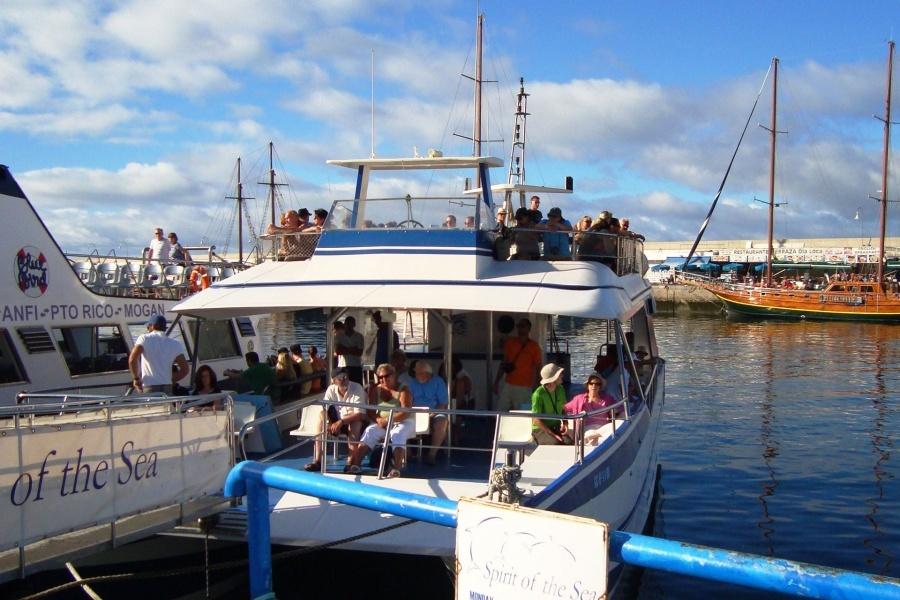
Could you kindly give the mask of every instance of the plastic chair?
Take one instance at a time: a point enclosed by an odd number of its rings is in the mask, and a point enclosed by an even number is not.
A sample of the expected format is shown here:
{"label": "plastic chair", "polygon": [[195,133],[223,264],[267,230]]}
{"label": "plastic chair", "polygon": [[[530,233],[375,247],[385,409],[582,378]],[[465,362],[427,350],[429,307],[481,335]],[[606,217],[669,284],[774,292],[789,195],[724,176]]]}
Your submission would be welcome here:
{"label": "plastic chair", "polygon": [[[319,416],[324,407],[318,404],[311,404],[304,407],[301,415],[301,419],[299,427],[289,433],[292,437],[311,438],[321,438],[323,433]],[[333,440],[333,454],[335,461],[338,457],[338,439],[346,436],[342,434]]]}
{"label": "plastic chair", "polygon": [[168,285],[162,266],[157,263],[148,263],[143,270],[143,275],[141,283],[141,287],[146,290],[153,292],[158,297],[161,290],[167,289]]}
{"label": "plastic chair", "polygon": [[95,283],[96,273],[92,263],[88,261],[75,262],[72,266],[74,272],[85,285],[91,286]]}
{"label": "plastic chair", "polygon": [[221,270],[220,279],[225,279],[234,275],[236,273],[235,272],[234,268],[230,267],[223,267]]}
{"label": "plastic chair", "polygon": [[210,280],[210,282],[214,282],[219,280],[221,276],[221,271],[219,267],[215,266],[208,266],[207,269],[207,274]]}
{"label": "plastic chair", "polygon": [[119,269],[118,280],[115,284],[115,288],[120,290],[131,289],[135,288],[143,279],[142,266],[138,264],[127,263]]}
{"label": "plastic chair", "polygon": [[96,266],[97,277],[96,286],[102,289],[110,289],[116,286],[119,280],[119,268],[117,264],[113,263],[102,263]]}

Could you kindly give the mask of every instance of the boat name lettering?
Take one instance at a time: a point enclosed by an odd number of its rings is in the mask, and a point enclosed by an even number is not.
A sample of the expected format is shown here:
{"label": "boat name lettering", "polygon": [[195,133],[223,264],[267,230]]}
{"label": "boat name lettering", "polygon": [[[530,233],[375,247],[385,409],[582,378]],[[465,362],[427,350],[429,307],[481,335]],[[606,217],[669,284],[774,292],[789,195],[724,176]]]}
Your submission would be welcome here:
{"label": "boat name lettering", "polygon": [[611,471],[608,465],[603,468],[593,475],[593,485],[595,490],[601,489],[606,482],[610,479],[611,475]]}
{"label": "boat name lettering", "polygon": [[39,249],[31,246],[23,246],[16,254],[14,261],[15,274],[18,287],[27,297],[36,298],[44,294],[48,286],[48,270],[46,258]]}
{"label": "boat name lettering", "polygon": [[[21,506],[29,501],[36,502],[46,499],[48,493],[57,492],[62,497],[102,489],[111,482],[121,486],[158,476],[158,456],[156,451],[147,453],[135,450],[133,441],[128,440],[122,446],[120,451],[121,467],[112,471],[109,460],[101,459],[94,464],[83,460],[83,447],[77,449],[77,455],[67,460],[59,472],[54,474],[48,466],[48,461],[57,454],[57,450],[50,450],[46,455],[40,468],[36,474],[27,471],[20,474],[11,487],[9,499],[14,506]],[[45,487],[45,479],[59,484],[58,490],[51,490]]]}
{"label": "boat name lettering", "polygon": [[95,303],[93,304],[52,304],[48,305],[20,304],[3,305],[0,315],[0,321],[7,322],[19,322],[38,321],[43,318],[48,318],[52,321],[60,320],[97,319],[111,319],[120,315],[127,319],[132,318],[146,318],[159,314],[165,314],[165,306],[161,303],[128,303],[119,308],[107,303]]}

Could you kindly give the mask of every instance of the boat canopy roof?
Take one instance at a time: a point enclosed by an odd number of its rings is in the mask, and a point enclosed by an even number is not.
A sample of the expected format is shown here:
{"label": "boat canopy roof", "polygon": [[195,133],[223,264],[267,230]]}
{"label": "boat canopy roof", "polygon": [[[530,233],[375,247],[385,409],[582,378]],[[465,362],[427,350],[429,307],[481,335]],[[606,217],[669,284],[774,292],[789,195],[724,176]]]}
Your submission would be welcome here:
{"label": "boat canopy roof", "polygon": [[375,170],[456,169],[476,168],[483,164],[489,167],[502,167],[504,163],[502,159],[488,156],[470,157],[441,157],[378,158],[348,159],[327,160],[327,164],[355,169],[363,167],[369,170]]}
{"label": "boat canopy roof", "polygon": [[[537,193],[543,193],[550,194],[554,193],[567,194],[573,193],[573,189],[563,188],[558,188],[525,184],[518,184],[507,183],[492,185],[490,189],[495,193],[500,193],[513,192],[522,194]],[[472,195],[476,195],[482,193],[482,188],[478,188],[467,190],[463,194]]]}

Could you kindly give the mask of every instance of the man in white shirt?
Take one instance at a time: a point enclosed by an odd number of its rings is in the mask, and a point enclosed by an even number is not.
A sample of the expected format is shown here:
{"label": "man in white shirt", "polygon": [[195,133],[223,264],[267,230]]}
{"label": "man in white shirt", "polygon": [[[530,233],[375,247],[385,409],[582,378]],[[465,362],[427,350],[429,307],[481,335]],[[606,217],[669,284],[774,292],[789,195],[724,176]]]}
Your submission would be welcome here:
{"label": "man in white shirt", "polygon": [[156,228],[154,234],[154,238],[150,240],[149,247],[148,262],[158,262],[164,266],[170,262],[171,246],[168,240],[164,237],[162,228]]}
{"label": "man in white shirt", "polygon": [[[327,415],[329,435],[334,436],[346,433],[349,443],[349,452],[353,452],[358,444],[363,425],[366,420],[366,414],[364,406],[368,403],[368,396],[360,384],[350,380],[345,369],[338,369],[332,376],[332,383],[327,389],[322,400],[352,404],[352,406],[343,406],[330,405],[325,409],[320,411],[317,431],[322,431],[323,420]],[[321,459],[323,448],[323,441],[318,437],[315,442],[313,460],[303,468],[307,471],[321,471]]]}
{"label": "man in white shirt", "polygon": [[[179,341],[166,336],[166,318],[162,315],[156,315],[147,323],[148,332],[138,337],[128,359],[129,368],[132,374],[134,388],[140,392],[162,392],[166,394],[172,394],[173,383],[182,380],[190,371],[185,357],[186,353],[183,344]],[[176,367],[173,372],[173,363]]]}

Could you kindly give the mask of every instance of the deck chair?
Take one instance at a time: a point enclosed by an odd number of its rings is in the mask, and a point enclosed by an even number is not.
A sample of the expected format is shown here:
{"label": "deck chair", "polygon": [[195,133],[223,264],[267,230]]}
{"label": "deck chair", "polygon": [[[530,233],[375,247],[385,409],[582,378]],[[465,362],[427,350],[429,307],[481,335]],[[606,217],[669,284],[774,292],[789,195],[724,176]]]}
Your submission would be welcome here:
{"label": "deck chair", "polygon": [[[525,417],[517,417],[505,415],[501,415],[498,436],[497,448],[515,449],[519,456],[519,463],[523,462],[525,449],[533,444],[532,433],[532,419]],[[529,414],[533,411],[527,410],[513,410],[509,413]]]}
{"label": "deck chair", "polygon": [[96,266],[96,273],[97,277],[94,285],[102,291],[107,291],[113,288],[118,283],[119,271],[118,265],[114,263],[102,263]]}
{"label": "deck chair", "polygon": [[[417,456],[419,461],[422,462],[423,448],[423,437],[430,434],[430,414],[427,412],[421,411],[423,412],[415,412],[413,415],[415,419],[415,429],[414,436],[406,443],[416,442],[418,446],[418,452]],[[415,407],[412,408],[428,408],[426,407]]]}
{"label": "deck chair", "polygon": [[96,275],[93,265],[90,261],[83,261],[81,262],[77,262],[72,265],[73,270],[82,282],[86,285],[90,286],[94,284]]}
{"label": "deck chair", "polygon": [[[303,438],[318,438],[322,436],[322,430],[319,421],[319,412],[325,407],[315,403],[304,406],[301,416],[300,424],[298,428],[289,432],[290,436]],[[334,460],[338,460],[339,450],[339,441],[341,438],[348,439],[345,434],[339,434],[338,436],[330,438],[332,445],[332,453]]]}

